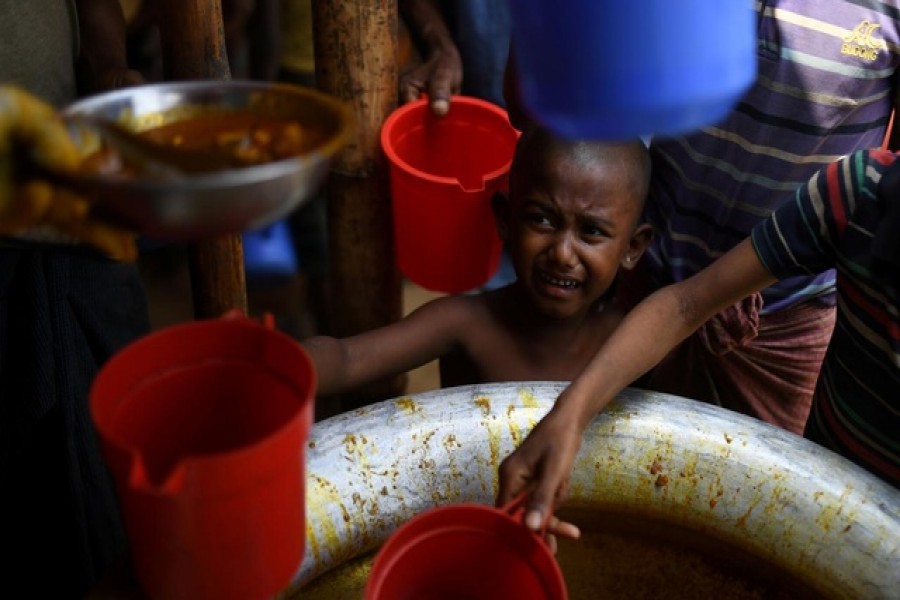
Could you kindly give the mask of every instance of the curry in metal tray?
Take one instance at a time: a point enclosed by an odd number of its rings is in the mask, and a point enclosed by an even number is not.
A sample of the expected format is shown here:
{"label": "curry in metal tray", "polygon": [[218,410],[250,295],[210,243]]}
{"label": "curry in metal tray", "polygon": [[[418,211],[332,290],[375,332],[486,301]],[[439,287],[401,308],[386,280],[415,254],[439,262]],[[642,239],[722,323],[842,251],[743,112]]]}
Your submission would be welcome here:
{"label": "curry in metal tray", "polygon": [[[302,126],[294,120],[251,113],[224,112],[196,116],[149,128],[139,132],[139,138],[151,144],[142,144],[140,150],[147,153],[152,160],[160,159],[187,173],[196,173],[258,165],[305,154],[323,142],[327,135],[323,132]],[[90,173],[140,176],[143,169],[124,152],[116,152],[108,144],[102,149],[89,156],[82,165],[82,169]]]}
{"label": "curry in metal tray", "polygon": [[[807,600],[823,598],[822,594],[812,590],[785,569],[701,532],[642,515],[568,509],[560,512],[560,516],[579,525],[583,536],[577,541],[561,539],[557,556],[571,600],[591,600],[599,598],[606,600],[692,600],[714,598],[734,600]],[[371,553],[350,561],[319,577],[300,589],[285,591],[278,600],[323,600],[336,598],[361,599],[375,554]]]}

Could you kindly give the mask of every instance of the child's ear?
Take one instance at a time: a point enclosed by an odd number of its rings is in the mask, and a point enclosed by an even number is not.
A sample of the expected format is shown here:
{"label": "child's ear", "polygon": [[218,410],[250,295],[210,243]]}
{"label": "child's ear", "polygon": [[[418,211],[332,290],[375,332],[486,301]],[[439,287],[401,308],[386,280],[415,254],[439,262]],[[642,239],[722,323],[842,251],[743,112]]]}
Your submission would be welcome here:
{"label": "child's ear", "polygon": [[510,217],[509,212],[509,201],[507,192],[503,191],[496,191],[491,198],[491,204],[495,220],[496,227],[500,238],[505,244],[508,240],[510,227],[509,221]]}
{"label": "child's ear", "polygon": [[628,270],[633,269],[647,248],[652,238],[653,232],[652,225],[645,223],[641,223],[635,229],[630,239],[628,248],[620,263],[621,268]]}

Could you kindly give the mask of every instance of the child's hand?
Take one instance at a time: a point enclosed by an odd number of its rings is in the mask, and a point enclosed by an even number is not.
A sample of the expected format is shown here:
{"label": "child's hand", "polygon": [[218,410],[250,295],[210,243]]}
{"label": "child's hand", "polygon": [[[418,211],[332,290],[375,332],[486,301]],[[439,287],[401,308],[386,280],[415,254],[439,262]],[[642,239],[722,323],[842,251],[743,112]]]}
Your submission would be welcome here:
{"label": "child's hand", "polygon": [[553,554],[557,553],[557,537],[563,537],[568,539],[577,540],[580,536],[580,530],[576,525],[561,520],[554,515],[550,516],[545,533],[545,541]]}
{"label": "child's hand", "polygon": [[[530,433],[519,447],[502,462],[499,472],[500,478],[497,505],[504,505],[527,489],[531,489],[526,507],[525,526],[534,531],[540,531],[547,519],[547,533],[551,536],[560,535],[577,539],[579,532],[574,525],[560,521],[552,515],[553,511],[567,496],[569,475],[582,438],[582,429],[575,414],[570,414],[557,403]],[[555,551],[555,540],[548,539]]]}

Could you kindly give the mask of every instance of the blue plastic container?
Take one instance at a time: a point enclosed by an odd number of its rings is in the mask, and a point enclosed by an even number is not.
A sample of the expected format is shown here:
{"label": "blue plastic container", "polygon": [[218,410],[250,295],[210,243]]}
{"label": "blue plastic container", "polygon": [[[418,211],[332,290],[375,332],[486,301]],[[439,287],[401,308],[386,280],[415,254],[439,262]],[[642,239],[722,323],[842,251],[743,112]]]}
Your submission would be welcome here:
{"label": "blue plastic container", "polygon": [[519,72],[521,101],[532,117],[562,136],[574,138],[623,139],[646,135],[677,135],[721,121],[754,81],[756,70],[756,13],[750,0],[564,0],[556,3],[545,0],[509,0],[512,14],[514,51]]}
{"label": "blue plastic container", "polygon": [[288,224],[285,220],[279,220],[264,228],[259,230],[245,232],[242,236],[246,279],[249,287],[266,287],[284,284],[296,275],[299,270],[299,262],[296,256],[292,238]]}

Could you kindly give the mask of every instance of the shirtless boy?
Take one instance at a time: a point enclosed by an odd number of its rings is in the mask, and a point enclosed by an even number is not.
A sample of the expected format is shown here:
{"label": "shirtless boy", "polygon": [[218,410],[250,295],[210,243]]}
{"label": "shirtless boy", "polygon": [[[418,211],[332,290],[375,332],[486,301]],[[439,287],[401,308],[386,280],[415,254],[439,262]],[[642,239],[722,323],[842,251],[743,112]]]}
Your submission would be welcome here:
{"label": "shirtless boy", "polygon": [[518,280],[506,287],[476,295],[447,296],[429,302],[399,322],[349,338],[312,337],[302,342],[316,364],[319,380],[318,393],[324,396],[345,391],[374,380],[406,371],[440,358],[443,387],[484,382],[536,380],[571,380],[579,375],[625,315],[610,299],[618,270],[633,268],[650,240],[651,229],[639,221],[649,179],[648,152],[640,140],[617,144],[560,140],[540,128],[522,134],[512,163],[508,197],[495,197],[494,209],[498,230],[510,252]]}

